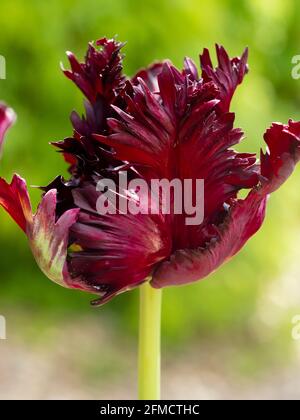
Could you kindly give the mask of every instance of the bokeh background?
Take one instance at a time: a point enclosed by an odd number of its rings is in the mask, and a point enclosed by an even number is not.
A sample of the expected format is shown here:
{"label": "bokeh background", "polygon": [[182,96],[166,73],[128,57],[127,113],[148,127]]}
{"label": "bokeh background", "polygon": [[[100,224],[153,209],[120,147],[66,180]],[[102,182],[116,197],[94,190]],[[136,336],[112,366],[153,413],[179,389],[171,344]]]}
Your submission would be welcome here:
{"label": "bokeh background", "polygon": [[[47,142],[62,139],[72,133],[68,115],[73,109],[82,110],[82,95],[62,74],[59,67],[60,60],[67,66],[65,51],[70,49],[82,58],[88,41],[117,34],[119,39],[129,41],[126,46],[125,73],[131,75],[154,60],[169,58],[180,68],[185,54],[197,60],[203,47],[213,48],[215,42],[223,44],[231,55],[239,55],[246,45],[250,50],[250,71],[234,100],[232,109],[236,112],[236,124],[245,130],[246,140],[239,149],[258,152],[263,143],[263,133],[273,120],[286,122],[289,118],[300,119],[300,81],[291,78],[292,56],[300,54],[300,3],[296,0],[143,0],[50,0],[43,2],[36,0],[0,0],[0,54],[5,56],[7,64],[7,80],[0,80],[0,98],[10,104],[18,114],[18,121],[9,134],[0,166],[1,175],[10,178],[14,170],[22,175],[33,185],[44,185],[58,174],[66,175],[66,167],[62,159]],[[300,167],[291,178],[269,201],[268,216],[262,229],[233,260],[208,279],[192,286],[164,289],[163,324],[163,398],[225,398],[300,398],[300,341],[292,341],[292,316],[300,313]],[[124,294],[99,310],[89,307],[90,295],[63,289],[47,280],[35,265],[24,236],[1,210],[0,219],[0,314],[7,318],[7,340],[0,340],[0,398],[48,399],[55,398],[134,398],[136,393],[136,361],[138,310],[138,291]],[[38,202],[40,192],[32,187],[31,195],[34,203]]]}

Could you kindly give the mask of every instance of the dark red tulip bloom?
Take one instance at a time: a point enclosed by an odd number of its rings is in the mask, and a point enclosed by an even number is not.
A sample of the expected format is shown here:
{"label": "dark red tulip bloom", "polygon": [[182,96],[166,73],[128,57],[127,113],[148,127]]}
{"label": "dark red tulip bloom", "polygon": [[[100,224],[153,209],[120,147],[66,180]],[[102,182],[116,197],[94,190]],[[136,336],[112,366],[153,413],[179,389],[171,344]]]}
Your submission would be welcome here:
{"label": "dark red tulip bloom", "polygon": [[[151,284],[157,288],[196,281],[204,278],[236,254],[263,223],[267,198],[289,177],[300,158],[300,122],[289,121],[287,125],[275,123],[263,135],[268,147],[258,161],[255,154],[238,153],[231,148],[243,139],[242,131],[234,127],[234,114],[229,111],[233,94],[247,72],[247,51],[240,57],[230,59],[223,47],[217,46],[218,66],[214,69],[207,49],[200,57],[202,73],[199,77],[197,67],[191,59],[186,58],[181,72],[169,62],[157,63],[135,75],[131,80],[123,77],[122,70],[121,44],[114,40],[101,39],[98,43],[100,50],[90,44],[84,63],[80,63],[68,52],[71,68],[64,72],[82,91],[86,97],[86,115],[81,117],[73,111],[71,118],[74,129],[73,136],[54,144],[63,154],[70,167],[70,178],[67,182],[59,176],[44,189],[45,193],[36,214],[32,214],[25,181],[15,175],[11,184],[0,179],[0,203],[27,234],[33,254],[44,273],[59,284],[100,294],[96,304],[103,303],[120,293],[137,286],[151,276]],[[119,208],[116,214],[100,215],[97,209],[97,201],[101,194],[96,187],[99,180],[109,178],[117,183],[119,173],[126,170],[129,179],[141,178],[149,184],[152,179],[204,180],[204,219],[200,225],[186,225],[185,220],[187,214],[177,214],[174,210],[169,214],[124,214]],[[120,194],[129,202],[137,201],[141,208],[148,207],[144,196],[137,198],[118,184]],[[240,190],[250,190],[245,200],[238,197]]]}

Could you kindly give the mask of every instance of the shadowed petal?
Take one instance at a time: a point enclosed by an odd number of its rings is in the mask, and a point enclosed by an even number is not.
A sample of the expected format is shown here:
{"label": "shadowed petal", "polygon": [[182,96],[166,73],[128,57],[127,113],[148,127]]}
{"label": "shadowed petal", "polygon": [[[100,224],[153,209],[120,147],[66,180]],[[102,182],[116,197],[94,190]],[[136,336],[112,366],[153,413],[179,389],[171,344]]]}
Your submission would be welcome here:
{"label": "shadowed petal", "polygon": [[199,79],[198,70],[196,65],[192,59],[188,57],[186,57],[184,61],[184,71],[190,78],[190,80],[195,81],[196,81]]}
{"label": "shadowed petal", "polygon": [[23,230],[27,234],[31,249],[38,265],[45,274],[52,280],[66,287],[71,287],[68,283],[70,279],[66,267],[67,250],[69,241],[69,229],[76,221],[80,209],[71,209],[63,213],[60,218],[56,221],[56,209],[57,205],[56,190],[51,190],[44,195],[35,215],[32,214],[31,206],[26,184],[24,180],[17,175],[15,175],[10,185],[4,180],[0,178],[0,203],[3,207]]}
{"label": "shadowed petal", "polygon": [[142,79],[150,90],[152,92],[156,92],[159,90],[157,77],[158,75],[162,70],[164,63],[168,62],[169,61],[164,61],[163,63],[159,62],[156,62],[149,66],[148,68],[142,69],[132,78],[132,82],[135,84],[140,84],[139,79]]}
{"label": "shadowed petal", "polygon": [[235,255],[256,232],[260,227],[264,219],[267,199],[269,194],[279,188],[291,174],[300,158],[300,122],[290,121],[287,125],[275,123],[267,130],[264,137],[268,147],[267,153],[262,153],[261,166],[261,183],[251,191],[245,200],[239,200],[233,203],[224,220],[218,227],[217,233],[206,246],[195,249],[183,249],[175,251],[168,261],[162,262],[153,275],[152,285],[158,288],[170,285],[192,282],[202,279],[214,271],[221,265]]}
{"label": "shadowed petal", "polygon": [[72,138],[67,138],[62,141],[51,143],[62,149],[66,161],[71,164],[69,171],[73,176],[79,178],[91,174],[92,172],[99,173],[109,161],[111,165],[115,164],[111,154],[107,155],[103,149],[99,145],[91,136],[95,133],[100,134],[108,132],[107,120],[115,115],[115,112],[111,106],[113,104],[122,107],[124,103],[123,96],[126,90],[126,80],[122,73],[122,64],[123,56],[120,51],[124,44],[118,42],[114,39],[108,39],[104,38],[97,41],[95,46],[90,42],[84,63],[80,63],[71,52],[67,52],[71,68],[70,70],[64,70],[65,75],[75,83],[87,98],[84,103],[85,111],[85,115],[81,116],[74,111],[71,114],[71,121],[74,128],[74,133]]}
{"label": "shadowed petal", "polygon": [[78,221],[71,228],[70,240],[71,244],[68,256],[68,270],[71,277],[82,284],[85,290],[92,290],[102,296],[93,304],[103,304],[118,294],[135,287],[144,281],[151,273],[155,265],[167,257],[171,251],[171,238],[168,225],[162,215],[133,214],[98,215],[96,209],[96,202],[99,195],[93,186],[86,186],[73,192],[75,202],[81,209]]}
{"label": "shadowed petal", "polygon": [[205,248],[177,250],[168,261],[161,263],[155,271],[151,283],[153,287],[159,288],[172,285],[176,285],[188,283],[200,280],[213,272],[221,265],[235,255],[243,246],[250,237],[255,234],[262,224],[265,216],[266,197],[252,191],[246,199],[242,201],[238,201],[229,212],[223,223],[219,228],[219,235],[211,240]]}

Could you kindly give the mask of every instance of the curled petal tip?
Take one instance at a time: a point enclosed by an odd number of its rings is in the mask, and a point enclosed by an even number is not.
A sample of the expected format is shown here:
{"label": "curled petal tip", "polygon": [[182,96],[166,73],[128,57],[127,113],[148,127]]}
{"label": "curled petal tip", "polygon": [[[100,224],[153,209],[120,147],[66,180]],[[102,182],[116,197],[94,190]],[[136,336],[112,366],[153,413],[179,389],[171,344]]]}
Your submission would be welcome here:
{"label": "curled petal tip", "polygon": [[16,174],[9,185],[5,180],[0,179],[0,204],[10,215],[28,236],[30,246],[37,263],[43,272],[52,280],[64,286],[69,287],[69,277],[66,268],[67,253],[69,241],[69,231],[71,227],[77,220],[79,209],[74,208],[66,211],[58,218],[56,214],[57,206],[57,193],[55,189],[52,189],[45,194],[38,208],[37,212],[33,215],[27,189],[26,182]]}
{"label": "curled petal tip", "polygon": [[300,122],[289,120],[288,124],[274,123],[266,131],[264,135],[264,139],[267,145],[267,149],[265,153],[261,152],[261,174],[263,178],[263,191],[271,193],[278,189],[288,178],[294,170],[295,166],[300,159]]}

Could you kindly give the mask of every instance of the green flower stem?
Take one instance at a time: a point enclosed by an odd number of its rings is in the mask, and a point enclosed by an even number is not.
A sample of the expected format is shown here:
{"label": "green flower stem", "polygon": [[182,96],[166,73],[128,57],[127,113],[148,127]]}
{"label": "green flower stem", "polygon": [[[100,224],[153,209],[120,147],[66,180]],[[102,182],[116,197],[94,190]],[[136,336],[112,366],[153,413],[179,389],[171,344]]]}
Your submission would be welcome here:
{"label": "green flower stem", "polygon": [[160,384],[161,366],[160,346],[161,340],[161,313],[162,291],[163,290],[154,288],[147,282],[140,287],[140,316],[139,339],[139,384],[138,382],[139,396],[139,400],[160,400]]}

